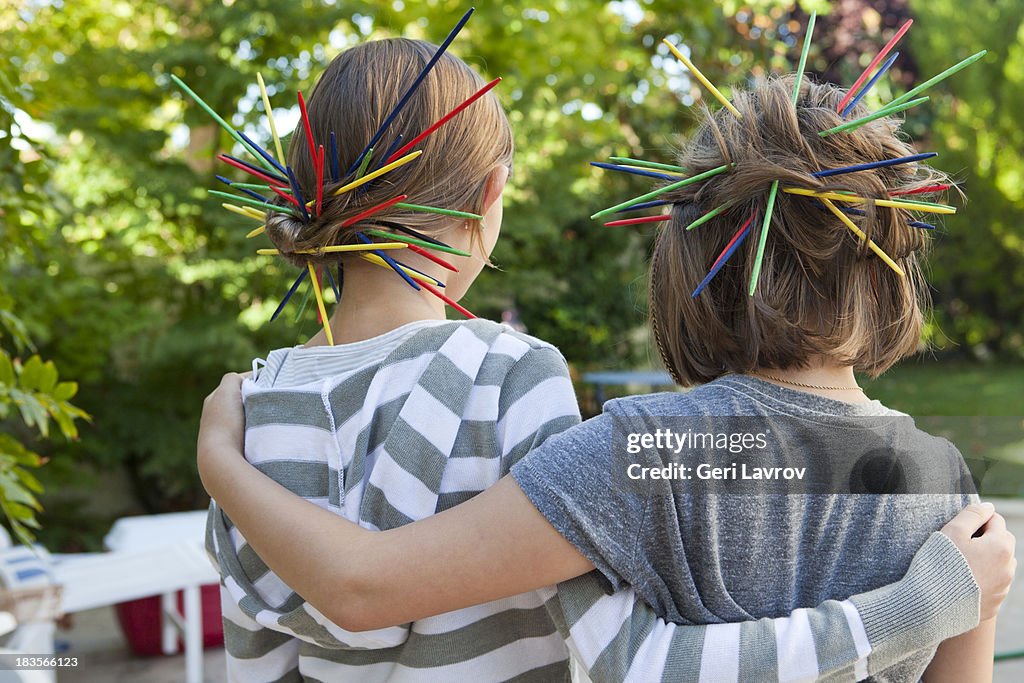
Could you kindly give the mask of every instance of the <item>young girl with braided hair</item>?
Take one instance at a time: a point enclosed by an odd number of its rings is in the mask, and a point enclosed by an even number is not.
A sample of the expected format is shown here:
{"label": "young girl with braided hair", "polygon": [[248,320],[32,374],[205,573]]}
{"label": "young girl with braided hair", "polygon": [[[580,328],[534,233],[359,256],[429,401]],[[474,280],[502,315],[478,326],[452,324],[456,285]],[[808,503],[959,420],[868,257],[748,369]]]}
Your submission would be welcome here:
{"label": "young girl with braided hair", "polygon": [[[810,680],[821,677],[964,681],[990,679],[993,617],[1013,574],[1012,541],[1001,518],[960,489],[963,463],[951,445],[913,433],[951,488],[936,495],[769,495],[696,497],[678,480],[654,480],[641,487],[616,486],[613,474],[633,463],[616,445],[615,418],[671,416],[713,420],[721,416],[846,420],[898,417],[857,388],[854,369],[877,374],[917,348],[924,296],[915,255],[924,244],[901,210],[867,208],[852,220],[899,264],[903,276],[879,264],[824,206],[779,194],[756,295],[748,296],[754,238],[695,297],[692,291],[742,221],[765,211],[770,182],[816,190],[832,186],[810,174],[822,167],[866,163],[906,150],[891,119],[866,126],[851,140],[821,139],[817,132],[836,124],[839,89],[805,82],[795,107],[788,102],[793,82],[772,80],[733,100],[743,120],[710,115],[680,160],[694,174],[729,163],[730,171],[671,196],[671,216],[658,237],[651,277],[652,320],[665,363],[681,385],[707,382],[690,393],[632,397],[607,403],[604,415],[562,432],[576,418],[564,363],[552,348],[489,323],[415,322],[373,288],[359,289],[359,271],[346,269],[342,302],[335,316],[341,347],[299,349],[277,354],[244,385],[232,374],[207,401],[199,441],[199,467],[207,489],[235,526],[214,510],[213,543],[224,574],[230,662],[241,678],[275,680],[300,673],[323,680],[561,680],[567,675],[561,639],[597,680]],[[498,157],[472,175],[480,202],[461,205],[486,214],[481,231],[496,230],[506,160]],[[867,172],[840,184],[868,197],[932,181],[920,167]],[[684,227],[726,199],[735,202],[731,211],[688,233]],[[904,421],[880,427],[882,436],[908,438]],[[438,144],[438,168],[454,156],[454,140]],[[530,591],[537,592],[466,611],[465,607]],[[259,639],[259,644],[233,649],[232,636]],[[463,227],[436,233],[452,242]],[[345,360],[350,345],[359,351],[360,362]],[[470,373],[454,359],[473,357]]]}

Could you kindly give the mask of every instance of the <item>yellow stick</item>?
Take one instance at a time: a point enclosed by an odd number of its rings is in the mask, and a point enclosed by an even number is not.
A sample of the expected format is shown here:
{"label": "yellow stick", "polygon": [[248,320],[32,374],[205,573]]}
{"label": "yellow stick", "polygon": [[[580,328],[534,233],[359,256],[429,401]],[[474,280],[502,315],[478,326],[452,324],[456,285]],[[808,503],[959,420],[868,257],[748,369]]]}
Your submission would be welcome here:
{"label": "yellow stick", "polygon": [[257,79],[273,139],[278,157],[278,161],[284,166],[285,158],[283,151],[281,142],[277,131],[273,114],[268,95],[261,74],[257,71]]}
{"label": "yellow stick", "polygon": [[374,179],[415,159],[422,154],[423,150],[417,150],[356,180],[343,186],[334,192],[334,195],[340,195],[364,184]]}
{"label": "yellow stick", "polygon": [[704,76],[702,72],[684,55],[671,43],[666,39],[661,40],[668,48],[694,75],[726,108],[738,118],[742,120],[742,115],[728,100],[714,84]]}
{"label": "yellow stick", "polygon": [[245,217],[260,221],[262,222],[265,218],[265,214],[249,208],[227,203],[222,203],[222,207],[229,211]]}
{"label": "yellow stick", "polygon": [[310,275],[316,301],[319,310],[324,331],[329,345],[333,346],[334,342],[329,320],[325,308],[321,289],[315,269],[312,263],[307,262],[307,266]]}
{"label": "yellow stick", "polygon": [[880,199],[869,199],[855,195],[851,195],[834,192],[818,192],[802,188],[790,188],[782,189],[786,193],[850,203],[864,203],[871,202],[878,206],[907,209],[907,210],[941,214],[953,214],[957,212],[955,207],[944,205],[931,205]]}
{"label": "yellow stick", "polygon": [[[325,253],[350,252],[397,249],[407,248],[409,244],[396,242],[383,242],[381,243],[346,245],[335,245],[327,246],[316,249],[309,249],[292,252],[293,254],[310,255]],[[257,254],[264,255],[276,255],[281,252],[275,248],[257,249]]]}
{"label": "yellow stick", "polygon": [[866,234],[861,230],[837,207],[828,198],[821,198],[822,203],[835,215],[856,235],[863,241],[866,241],[869,248],[901,277],[905,277],[904,271],[872,240],[868,239]]}
{"label": "yellow stick", "polygon": [[[429,278],[425,277],[421,274],[399,265],[399,267],[410,277],[414,280],[436,286],[438,282]],[[358,255],[362,258],[374,264],[392,271],[390,266],[385,261],[375,254],[367,254],[363,253]]]}
{"label": "yellow stick", "polygon": [[246,234],[247,239],[256,237],[264,233],[266,229],[265,225],[261,225],[261,226],[253,230]]}

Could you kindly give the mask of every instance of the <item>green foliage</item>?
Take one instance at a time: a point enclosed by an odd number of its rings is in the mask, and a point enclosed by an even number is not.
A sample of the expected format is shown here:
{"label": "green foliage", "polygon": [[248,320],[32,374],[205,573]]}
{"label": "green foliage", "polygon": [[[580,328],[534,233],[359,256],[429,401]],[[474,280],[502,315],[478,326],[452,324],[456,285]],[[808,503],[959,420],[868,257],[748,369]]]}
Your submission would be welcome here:
{"label": "green foliage", "polygon": [[[298,343],[318,328],[312,306],[296,325],[288,314],[273,325],[265,323],[297,271],[276,260],[256,258],[244,234],[253,225],[225,211],[206,192],[220,168],[213,155],[235,144],[170,83],[169,73],[182,77],[228,120],[261,141],[270,135],[254,87],[256,71],[264,75],[280,122],[298,88],[308,92],[321,70],[341,49],[362,40],[397,34],[439,41],[467,6],[462,2],[292,2],[209,0],[58,0],[0,14],[0,92],[4,93],[0,145],[0,244],[4,245],[3,289],[18,303],[22,337],[36,339],[41,353],[82,385],[76,400],[96,424],[72,450],[44,471],[54,486],[78,486],[83,503],[90,497],[82,468],[126,471],[141,508],[152,512],[200,506],[204,498],[192,463],[200,402],[224,371],[242,369],[268,349]],[[515,129],[517,152],[503,230],[494,257],[503,270],[484,273],[468,298],[467,306],[489,318],[514,305],[531,332],[560,346],[579,369],[654,364],[644,331],[646,257],[652,230],[604,229],[585,216],[650,188],[642,179],[600,172],[586,162],[613,155],[669,159],[706,96],[657,45],[663,36],[690,46],[708,77],[726,89],[768,69],[787,70],[800,52],[792,23],[805,16],[787,3],[683,0],[509,2],[483,3],[452,49],[486,76],[504,76],[499,92]],[[939,321],[950,343],[1020,354],[1024,299],[1020,267],[1021,182],[1020,79],[1019,2],[997,0],[975,13],[945,0],[914,5],[918,18],[910,45],[919,64],[949,64],[982,45],[994,52],[969,75],[935,89],[927,120],[911,119],[915,131],[932,124],[944,168],[965,170],[975,202],[951,222],[934,255]],[[43,126],[35,135],[47,144],[12,145],[22,135],[15,109]],[[815,46],[808,70],[834,67]],[[807,0],[801,9],[826,12],[833,3]],[[73,509],[65,490],[58,509]],[[840,69],[857,73],[855,58]]]}

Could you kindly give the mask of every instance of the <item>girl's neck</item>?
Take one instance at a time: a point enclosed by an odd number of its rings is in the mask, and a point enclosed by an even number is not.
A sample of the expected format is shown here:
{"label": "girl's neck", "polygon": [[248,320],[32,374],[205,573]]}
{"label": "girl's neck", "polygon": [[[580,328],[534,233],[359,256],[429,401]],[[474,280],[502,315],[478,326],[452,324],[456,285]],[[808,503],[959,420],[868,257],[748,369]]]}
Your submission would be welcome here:
{"label": "girl's neck", "polygon": [[813,363],[807,367],[778,369],[774,368],[757,368],[749,374],[762,380],[795,390],[849,403],[866,403],[870,400],[859,386],[851,366],[843,366],[827,362]]}
{"label": "girl's neck", "polygon": [[[445,320],[445,309],[441,301],[425,292],[415,290],[392,271],[352,259],[345,263],[342,297],[330,319],[332,334],[335,345],[352,343],[374,338],[409,323],[427,320]],[[325,332],[321,329],[305,346],[327,345]],[[412,262],[407,257],[404,261],[423,271],[434,275],[426,265]]]}

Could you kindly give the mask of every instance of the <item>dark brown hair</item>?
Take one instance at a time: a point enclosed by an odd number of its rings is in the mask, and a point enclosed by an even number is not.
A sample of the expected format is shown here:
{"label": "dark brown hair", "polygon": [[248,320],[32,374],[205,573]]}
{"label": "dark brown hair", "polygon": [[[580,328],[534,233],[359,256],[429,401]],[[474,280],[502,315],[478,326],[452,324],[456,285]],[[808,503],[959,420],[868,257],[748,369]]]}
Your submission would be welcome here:
{"label": "dark brown hair", "polygon": [[[340,226],[345,220],[400,194],[408,194],[408,203],[479,213],[488,173],[497,165],[511,165],[513,146],[511,128],[502,107],[492,92],[487,94],[415,147],[424,153],[415,160],[357,189],[335,197],[332,192],[354,178],[345,174],[438,47],[424,41],[397,38],[366,42],[345,50],[334,59],[320,77],[307,103],[315,144],[323,144],[329,159],[325,165],[322,215],[307,223],[282,213],[268,214],[267,234],[283,254],[333,245],[357,243],[355,233],[383,220],[407,226],[428,234],[435,233],[445,217],[392,207],[346,229]],[[461,60],[446,51],[377,144],[369,168],[383,166],[381,158],[399,133],[405,135],[401,147],[483,86],[483,79]],[[301,122],[289,142],[288,159],[307,202],[316,197],[316,175]],[[336,135],[340,180],[331,183],[329,138],[332,130]],[[291,258],[298,265],[304,265],[310,256]],[[338,260],[339,256],[327,254],[322,259]]]}
{"label": "dark brown hair", "polygon": [[[671,220],[663,224],[653,252],[650,285],[651,322],[660,354],[675,380],[683,386],[709,381],[725,374],[750,372],[756,368],[799,368],[820,357],[875,376],[918,348],[928,298],[918,261],[927,241],[923,230],[907,224],[913,217],[904,209],[838,204],[865,212],[848,217],[898,263],[907,276],[901,278],[817,200],[778,191],[756,292],[751,298],[748,290],[770,186],[777,179],[782,187],[851,191],[863,197],[887,199],[889,190],[918,188],[944,181],[946,176],[920,162],[817,179],[815,171],[912,155],[912,148],[898,137],[899,121],[885,117],[852,131],[821,137],[819,132],[844,122],[835,110],[845,91],[804,79],[796,108],[791,99],[794,77],[774,77],[734,96],[733,103],[743,116],[739,119],[725,109],[709,114],[682,152],[679,163],[692,175],[731,163],[730,171],[663,196],[672,201]],[[731,238],[751,215],[755,217],[745,242],[698,297],[690,297]],[[731,200],[738,202],[727,212],[690,231],[684,230],[693,220]],[[850,119],[869,113],[859,104]]]}

